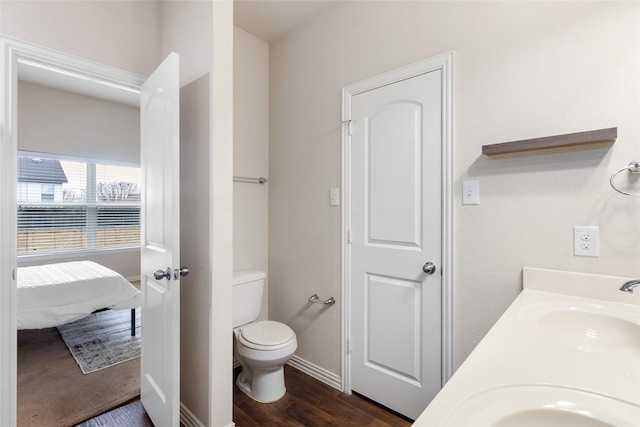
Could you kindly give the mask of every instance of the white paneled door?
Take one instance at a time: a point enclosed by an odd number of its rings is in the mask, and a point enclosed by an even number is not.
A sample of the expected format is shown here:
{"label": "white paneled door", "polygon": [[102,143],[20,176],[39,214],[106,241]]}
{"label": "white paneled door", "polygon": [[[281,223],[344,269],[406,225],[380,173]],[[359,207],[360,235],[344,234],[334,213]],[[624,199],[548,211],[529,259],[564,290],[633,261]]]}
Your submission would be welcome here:
{"label": "white paneled door", "polygon": [[351,99],[351,168],[351,306],[351,389],[412,419],[417,417],[441,388],[442,334],[441,322],[442,304],[442,277],[441,273],[442,249],[442,70],[438,69],[354,95]]}
{"label": "white paneled door", "polygon": [[175,427],[179,426],[180,350],[180,305],[180,262],[179,207],[179,56],[172,52],[141,87],[141,163],[143,175],[141,274],[142,297],[142,321],[143,327],[141,365],[141,400],[155,427]]}

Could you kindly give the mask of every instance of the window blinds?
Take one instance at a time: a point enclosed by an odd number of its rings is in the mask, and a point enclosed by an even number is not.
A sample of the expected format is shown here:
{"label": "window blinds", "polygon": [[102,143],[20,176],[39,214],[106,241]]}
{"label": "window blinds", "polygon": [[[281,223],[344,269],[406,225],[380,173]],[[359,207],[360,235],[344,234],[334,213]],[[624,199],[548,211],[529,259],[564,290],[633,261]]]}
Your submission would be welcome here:
{"label": "window blinds", "polygon": [[18,189],[17,193],[18,207],[18,255],[139,246],[140,240],[140,169],[136,167],[121,166],[92,161],[72,161],[52,156],[45,158],[21,153],[18,158]]}

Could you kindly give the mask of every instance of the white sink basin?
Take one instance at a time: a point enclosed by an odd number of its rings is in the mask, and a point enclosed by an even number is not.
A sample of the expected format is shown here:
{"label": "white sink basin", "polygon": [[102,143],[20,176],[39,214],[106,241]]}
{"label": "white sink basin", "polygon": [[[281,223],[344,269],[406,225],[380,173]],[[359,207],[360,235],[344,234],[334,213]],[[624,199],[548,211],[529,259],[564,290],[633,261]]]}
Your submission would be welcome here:
{"label": "white sink basin", "polygon": [[583,351],[592,352],[607,352],[621,354],[627,354],[633,357],[640,357],[640,325],[624,319],[578,310],[556,311],[545,314],[538,320],[538,325],[545,334],[565,345],[571,346]]}
{"label": "white sink basin", "polygon": [[539,427],[627,426],[640,427],[640,292],[626,294],[618,290],[629,278],[526,268],[523,272],[523,290],[414,423],[416,427],[446,426],[453,427]]}
{"label": "white sink basin", "polygon": [[492,426],[499,427],[529,427],[552,426],[570,426],[593,427],[613,427],[613,424],[589,417],[585,415],[561,410],[538,409],[516,413],[505,417],[492,424]]}
{"label": "white sink basin", "polygon": [[446,426],[527,427],[543,426],[548,427],[562,426],[601,427],[610,426],[623,427],[640,426],[640,406],[585,391],[556,386],[538,385],[514,385],[483,391],[464,401],[450,413],[445,422]]}
{"label": "white sink basin", "polygon": [[583,305],[558,305],[538,306],[526,310],[526,319],[532,323],[535,329],[544,336],[564,345],[586,352],[614,354],[636,358],[640,358],[640,313],[635,317],[633,313],[604,310],[587,304]]}

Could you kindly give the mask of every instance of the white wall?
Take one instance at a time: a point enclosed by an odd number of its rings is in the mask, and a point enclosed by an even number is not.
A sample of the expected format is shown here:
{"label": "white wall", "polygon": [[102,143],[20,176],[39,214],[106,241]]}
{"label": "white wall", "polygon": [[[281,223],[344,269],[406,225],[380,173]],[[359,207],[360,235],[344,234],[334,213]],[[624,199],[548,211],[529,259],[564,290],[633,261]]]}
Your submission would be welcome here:
{"label": "white wall", "polygon": [[[302,309],[309,294],[340,297],[340,209],[328,207],[328,189],[341,184],[341,87],[449,50],[455,50],[454,172],[455,184],[455,361],[458,366],[520,291],[522,266],[527,266],[628,276],[640,276],[640,199],[617,195],[608,185],[609,174],[639,157],[640,125],[640,4],[633,2],[347,2],[326,12],[302,29],[270,45],[270,159],[269,229],[270,317],[291,324],[299,338],[298,356],[340,374],[340,302],[322,314]],[[617,126],[619,138],[611,148],[495,159],[481,156],[481,145],[595,129]],[[599,259],[572,256],[572,225],[600,225],[601,246]],[[480,180],[480,206],[461,206],[461,181],[468,177]]]}
{"label": "white wall", "polygon": [[211,93],[211,107],[212,113],[210,170],[212,171],[212,194],[209,201],[211,210],[212,238],[211,246],[213,287],[212,292],[211,334],[213,344],[210,349],[210,356],[214,362],[210,378],[210,415],[208,425],[213,426],[231,425],[232,414],[233,378],[228,372],[232,365],[232,341],[230,333],[232,329],[231,308],[231,288],[233,261],[233,190],[232,186],[233,166],[233,2],[226,0],[213,1],[213,61]]}
{"label": "white wall", "polygon": [[43,153],[61,154],[79,157],[136,163],[140,163],[140,116],[139,109],[126,105],[77,94],[27,82],[18,82],[18,148],[22,150]]}
{"label": "white wall", "polygon": [[[181,124],[190,127],[181,134],[191,145],[182,152],[191,156],[203,155],[194,165],[194,170],[186,171],[181,175],[183,192],[194,188],[199,189],[201,198],[182,210],[181,215],[186,237],[181,243],[182,247],[191,245],[191,251],[185,250],[182,264],[188,266],[191,262],[203,270],[191,278],[198,291],[184,289],[181,295],[182,326],[181,343],[181,402],[202,424],[214,426],[230,425],[232,421],[232,352],[231,303],[232,247],[232,175],[233,149],[232,130],[233,116],[232,35],[233,3],[228,1],[162,1],[162,51],[164,56],[173,51],[180,54],[181,85],[187,98],[182,105],[181,114],[193,114],[193,117],[182,117]],[[206,229],[196,228],[204,213],[208,222]],[[208,114],[203,114],[202,103],[209,103]],[[199,211],[190,222],[190,209]],[[205,253],[195,254],[192,248],[199,248]],[[195,90],[206,90],[204,94],[195,94]],[[183,286],[190,286],[186,277]]]}
{"label": "white wall", "polygon": [[209,330],[208,326],[211,286],[211,257],[209,252],[210,214],[208,203],[203,205],[203,196],[210,192],[209,165],[209,124],[210,120],[209,97],[210,78],[208,74],[181,88],[180,156],[181,192],[180,196],[181,214],[181,247],[180,252],[181,264],[190,268],[190,275],[181,279],[181,400],[200,421],[208,419],[208,400],[204,398],[208,395],[209,349]]}
{"label": "white wall", "polygon": [[159,2],[151,1],[42,1],[2,0],[0,7],[0,34],[46,47],[59,50],[141,75],[148,75],[158,66],[160,55],[160,11]]}
{"label": "white wall", "polygon": [[162,57],[166,57],[171,51],[180,54],[180,73],[181,87],[201,77],[211,70],[213,53],[212,46],[213,29],[212,22],[213,15],[211,2],[194,0],[161,1],[161,47]]}
{"label": "white wall", "polygon": [[[269,135],[269,105],[268,78],[269,48],[268,44],[235,26],[234,31],[234,95],[234,175],[248,177],[269,177],[268,139]],[[234,270],[253,269],[268,272],[268,183],[263,185],[243,182],[234,182],[233,187],[233,260]],[[261,319],[266,319],[268,315],[268,284],[265,291],[261,313]]]}
{"label": "white wall", "polygon": [[210,213],[207,197],[210,193],[209,146],[210,113],[209,108],[209,77],[207,73],[211,70],[211,45],[212,15],[211,4],[206,2],[163,2],[161,11],[162,39],[162,52],[164,57],[173,51],[180,55],[181,108],[181,152],[181,265],[187,266],[193,273],[181,280],[181,402],[201,422],[205,423],[209,416],[209,405],[208,396],[210,371],[209,366],[211,292]]}

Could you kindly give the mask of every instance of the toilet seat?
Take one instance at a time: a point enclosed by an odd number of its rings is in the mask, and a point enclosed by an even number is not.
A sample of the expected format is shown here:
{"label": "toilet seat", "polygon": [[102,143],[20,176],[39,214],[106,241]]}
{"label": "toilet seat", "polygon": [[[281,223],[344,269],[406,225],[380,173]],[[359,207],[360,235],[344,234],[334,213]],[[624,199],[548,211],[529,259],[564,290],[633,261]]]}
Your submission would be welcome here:
{"label": "toilet seat", "polygon": [[241,329],[238,335],[238,339],[241,344],[248,348],[267,351],[280,349],[289,346],[295,339],[295,332],[289,327],[282,323],[274,321],[261,321],[249,325]]}

